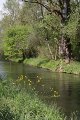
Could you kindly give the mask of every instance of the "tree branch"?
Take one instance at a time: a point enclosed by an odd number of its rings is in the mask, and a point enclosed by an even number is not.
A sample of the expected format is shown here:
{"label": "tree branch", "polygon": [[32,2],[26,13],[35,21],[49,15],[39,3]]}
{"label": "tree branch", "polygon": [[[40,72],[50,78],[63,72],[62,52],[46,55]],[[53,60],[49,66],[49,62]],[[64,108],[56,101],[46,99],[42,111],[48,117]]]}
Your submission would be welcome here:
{"label": "tree branch", "polygon": [[[37,1],[31,1],[31,3],[35,3],[40,5],[50,12],[50,14],[54,13],[58,15],[59,17],[60,15],[63,20],[62,12],[61,14],[60,10],[53,9],[53,11],[49,6],[45,5],[42,3],[36,0]],[[25,2],[29,2],[30,1],[24,0],[21,1]]]}
{"label": "tree branch", "polygon": [[[31,1],[31,3],[35,3],[40,5],[47,9],[50,13],[51,11],[50,9],[49,6],[45,5],[40,2],[36,1]],[[30,1],[22,0],[24,2],[28,2]]]}

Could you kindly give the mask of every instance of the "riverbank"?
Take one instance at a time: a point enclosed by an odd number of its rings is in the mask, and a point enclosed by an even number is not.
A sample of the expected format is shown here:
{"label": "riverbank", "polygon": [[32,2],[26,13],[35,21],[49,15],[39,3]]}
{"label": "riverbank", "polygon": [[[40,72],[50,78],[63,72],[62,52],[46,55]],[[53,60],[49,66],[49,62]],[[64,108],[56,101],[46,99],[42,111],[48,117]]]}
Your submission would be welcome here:
{"label": "riverbank", "polygon": [[18,84],[14,83],[14,81],[8,80],[3,80],[5,81],[0,81],[0,119],[3,120],[54,120],[52,119],[57,120],[66,120],[64,116],[60,111],[60,109],[58,109],[56,105],[50,106],[49,106],[45,104],[40,100],[35,92],[31,90],[30,85],[29,88],[25,87],[25,86],[22,88],[20,83],[18,81]]}
{"label": "riverbank", "polygon": [[49,60],[45,58],[29,58],[31,59],[26,59],[24,60],[24,64],[28,64],[34,66],[45,68],[53,71],[54,72],[61,72],[70,74],[74,74],[79,75],[80,73],[80,62],[75,61],[71,61],[69,64],[65,63],[65,61],[60,60],[54,61],[56,60]]}

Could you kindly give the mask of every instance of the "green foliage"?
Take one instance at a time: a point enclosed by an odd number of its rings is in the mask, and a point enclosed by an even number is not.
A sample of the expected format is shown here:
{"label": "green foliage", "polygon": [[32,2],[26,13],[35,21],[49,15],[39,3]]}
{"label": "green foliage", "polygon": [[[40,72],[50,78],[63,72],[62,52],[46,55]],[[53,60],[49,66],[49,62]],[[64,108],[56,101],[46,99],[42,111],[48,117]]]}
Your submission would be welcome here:
{"label": "green foliage", "polygon": [[17,118],[15,116],[17,115],[13,115],[15,114],[9,110],[11,109],[7,106],[5,104],[0,110],[0,119],[3,120],[15,120],[13,119],[17,120]]}
{"label": "green foliage", "polygon": [[[54,120],[66,120],[66,119],[62,113],[60,111],[55,104],[53,106],[49,106],[43,103],[38,97],[35,93],[34,90],[32,93],[31,89],[24,88],[20,87],[20,83],[17,84],[19,85],[13,84],[13,81],[8,81],[10,80],[6,81],[5,80],[2,82],[0,82],[0,117],[1,115],[0,119],[3,120],[11,120],[9,119],[14,120],[12,119],[17,120],[53,120],[54,117]],[[8,86],[12,85],[11,86],[11,87]],[[5,93],[7,94],[2,94]],[[7,89],[7,93],[6,91]]]}
{"label": "green foliage", "polygon": [[[72,41],[71,40],[72,44],[74,42],[76,38],[77,30],[79,19],[79,14],[80,13],[76,12],[72,14],[71,15],[71,16],[68,23],[64,28],[64,30],[65,34],[66,34],[70,37]],[[77,42],[77,41],[76,40],[76,42]]]}
{"label": "green foliage", "polygon": [[[62,10],[61,5],[59,2],[60,1],[55,1],[51,2],[50,0],[48,1],[47,2],[48,9],[47,10],[45,9],[46,7],[45,5],[46,1],[44,2],[42,1],[43,6],[45,6],[45,8],[40,5],[41,4],[34,4],[30,2],[34,2],[37,0],[32,1],[32,0],[27,1],[29,2],[25,2],[22,4],[20,4],[18,0],[7,0],[5,4],[4,3],[4,7],[7,11],[7,13],[5,13],[3,18],[0,23],[0,26],[2,30],[1,35],[6,37],[2,37],[1,39],[4,40],[0,43],[5,45],[3,46],[5,47],[1,48],[4,52],[4,55],[8,56],[8,58],[10,58],[14,57],[15,60],[18,56],[20,60],[23,54],[22,49],[24,52],[27,47],[29,49],[28,53],[30,54],[28,57],[36,56],[39,54],[39,56],[43,56],[43,51],[45,56],[49,58],[51,56],[51,52],[53,55],[54,56],[50,58],[59,58],[59,46],[62,35],[63,34],[70,38],[70,41],[72,45],[72,50],[74,58],[78,59],[80,55],[79,36],[80,29],[79,25],[80,19],[80,2],[78,1],[70,1],[70,6],[69,6],[71,10],[69,16],[67,16],[68,19],[62,23],[61,15],[60,14]],[[37,51],[38,51],[38,54],[35,52],[35,55],[33,55],[34,51]],[[39,46],[39,50],[38,49]]]}
{"label": "green foliage", "polygon": [[[75,11],[71,13],[70,18],[68,22],[64,27],[64,34],[66,34],[70,39],[72,46],[73,56],[78,59],[80,55],[80,47],[78,45],[80,40],[79,39],[79,33],[78,35],[79,31],[79,22],[80,16],[78,11],[76,10]],[[75,8],[77,9],[79,8]]]}
{"label": "green foliage", "polygon": [[[51,15],[45,15],[43,19],[44,20],[42,20],[36,24],[34,30],[35,28],[35,33],[36,33],[40,42],[40,47],[41,45],[40,50],[41,51],[43,51],[39,53],[45,52],[44,53],[44,57],[46,54],[46,57],[51,56],[50,53],[48,46],[49,45],[54,57],[55,57],[56,52],[58,49],[58,43],[61,32],[61,27],[60,20],[58,16],[54,14],[53,16]],[[44,49],[41,48],[45,47],[44,48]]]}
{"label": "green foliage", "polygon": [[[18,16],[19,16],[19,20],[20,24],[25,25],[27,24],[34,25],[36,21],[36,13],[37,5],[35,4],[36,5],[33,4],[23,3],[23,5],[21,9],[20,8],[20,12]],[[15,20],[15,22],[16,22],[16,21]]]}
{"label": "green foliage", "polygon": [[33,29],[29,26],[27,25],[25,26],[15,26],[8,29],[5,34],[4,41],[4,54],[10,58],[14,57],[12,58],[18,57],[22,57],[22,53],[24,53],[22,51],[26,49],[28,46],[28,38],[30,34],[30,33],[32,30]]}
{"label": "green foliage", "polygon": [[60,22],[60,20],[58,16],[56,15],[51,16],[53,15],[45,15],[43,20],[36,25],[37,26],[36,29],[38,30],[38,34],[42,35],[44,38],[45,40],[47,37],[47,33],[48,35],[48,41],[53,41],[51,43],[55,44],[54,43],[55,39],[58,39],[60,32],[61,27]]}
{"label": "green foliage", "polygon": [[[20,22],[19,23],[20,19],[19,21],[20,9],[20,5],[18,0],[6,0],[4,4],[4,13],[3,24],[6,24],[6,27],[11,26],[13,26],[15,24],[19,24]],[[6,22],[5,20],[6,18]],[[6,11],[7,11],[7,12],[6,13]],[[4,29],[5,29],[5,28],[4,27]]]}

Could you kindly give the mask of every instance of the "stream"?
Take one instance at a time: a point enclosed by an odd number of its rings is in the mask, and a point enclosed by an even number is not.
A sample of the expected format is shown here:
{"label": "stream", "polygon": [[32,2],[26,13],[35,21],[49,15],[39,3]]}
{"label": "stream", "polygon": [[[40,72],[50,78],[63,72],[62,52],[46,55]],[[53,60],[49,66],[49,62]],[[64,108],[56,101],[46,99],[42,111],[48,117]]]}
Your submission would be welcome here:
{"label": "stream", "polygon": [[[18,63],[10,62],[0,61],[0,78],[4,80],[7,77],[14,79],[12,80],[16,80],[21,76],[25,77],[23,81],[25,81],[24,83],[31,85],[35,90],[38,94],[40,99],[44,101],[47,104],[54,105],[52,104],[57,103],[58,106],[61,107],[66,114],[66,115],[70,115],[73,112],[80,112],[80,76],[71,74],[59,73],[53,73],[52,71],[45,69],[40,68],[27,65],[21,64],[23,63]],[[27,82],[30,81],[31,83]]]}

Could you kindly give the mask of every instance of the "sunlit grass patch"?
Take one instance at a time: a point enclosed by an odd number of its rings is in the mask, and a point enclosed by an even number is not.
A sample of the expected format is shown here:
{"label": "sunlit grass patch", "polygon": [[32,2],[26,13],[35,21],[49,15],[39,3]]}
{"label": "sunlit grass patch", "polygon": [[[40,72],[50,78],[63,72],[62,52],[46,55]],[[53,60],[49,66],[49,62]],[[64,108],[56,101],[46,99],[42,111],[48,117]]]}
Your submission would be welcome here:
{"label": "sunlit grass patch", "polygon": [[40,67],[49,69],[53,71],[54,72],[60,72],[59,68],[60,68],[61,65],[62,67],[62,71],[61,72],[69,73],[72,74],[70,73],[76,74],[80,74],[80,63],[76,61],[70,61],[70,63],[68,64],[64,62],[64,61],[63,59],[61,63],[61,60],[55,60],[57,61],[53,60],[50,60],[45,58],[41,58],[37,57],[39,58],[35,58],[27,59],[23,62],[26,64],[27,64]]}

